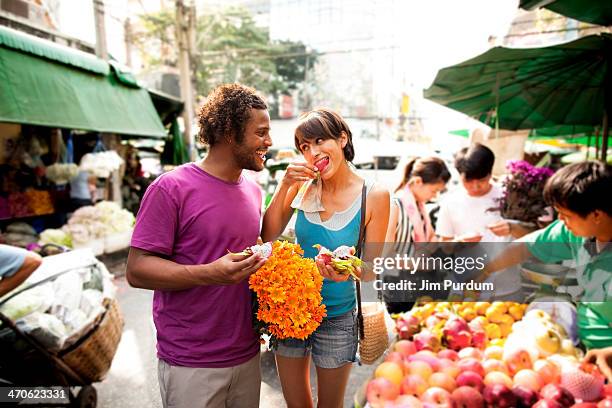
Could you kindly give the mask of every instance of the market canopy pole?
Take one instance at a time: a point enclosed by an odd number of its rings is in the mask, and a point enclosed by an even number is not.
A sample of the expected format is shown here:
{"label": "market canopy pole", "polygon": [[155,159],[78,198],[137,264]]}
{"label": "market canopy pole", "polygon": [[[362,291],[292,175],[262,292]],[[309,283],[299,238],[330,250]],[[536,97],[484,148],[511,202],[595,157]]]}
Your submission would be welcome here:
{"label": "market canopy pole", "polygon": [[196,155],[194,137],[192,133],[192,128],[194,115],[193,96],[191,76],[191,57],[190,52],[191,48],[190,41],[193,37],[191,33],[195,28],[195,5],[186,6],[182,0],[176,0],[176,38],[179,51],[178,61],[180,77],[181,96],[184,102],[183,118],[184,122],[184,138],[185,144],[190,160],[196,160]]}
{"label": "market canopy pole", "polygon": [[104,2],[101,0],[93,0],[94,10],[94,14],[96,34],[96,42],[95,47],[96,55],[105,61],[109,60],[108,59],[108,53],[106,37],[105,22],[105,17]]}

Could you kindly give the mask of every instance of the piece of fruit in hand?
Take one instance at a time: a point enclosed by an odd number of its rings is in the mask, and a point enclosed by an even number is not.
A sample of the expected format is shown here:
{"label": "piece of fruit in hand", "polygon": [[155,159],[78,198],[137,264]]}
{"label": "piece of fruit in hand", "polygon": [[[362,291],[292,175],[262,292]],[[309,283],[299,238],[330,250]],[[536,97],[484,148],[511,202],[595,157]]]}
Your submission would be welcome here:
{"label": "piece of fruit in hand", "polygon": [[228,252],[234,255],[250,256],[254,254],[259,255],[260,258],[267,260],[271,256],[272,252],[272,242],[267,242],[260,245],[255,245],[248,247],[244,250],[238,253],[233,253],[228,250]]}
{"label": "piece of fruit in hand", "polygon": [[359,278],[356,274],[356,267],[361,266],[363,262],[359,258],[355,256],[355,247],[341,246],[332,251],[316,243],[313,247],[319,250],[319,254],[315,258],[315,260],[322,260],[324,264],[332,266],[339,274],[347,274],[353,277],[354,279],[359,280]]}

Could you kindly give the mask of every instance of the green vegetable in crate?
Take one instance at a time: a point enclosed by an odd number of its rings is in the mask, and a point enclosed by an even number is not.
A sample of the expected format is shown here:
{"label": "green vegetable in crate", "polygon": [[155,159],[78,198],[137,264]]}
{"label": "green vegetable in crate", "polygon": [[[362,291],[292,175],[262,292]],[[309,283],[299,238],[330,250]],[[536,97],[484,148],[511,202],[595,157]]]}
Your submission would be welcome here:
{"label": "green vegetable in crate", "polygon": [[363,264],[362,260],[355,256],[356,251],[354,247],[345,246],[341,246],[332,251],[318,244],[312,246],[320,251],[314,260],[322,260],[324,264],[332,266],[339,274],[347,274],[351,276],[356,280],[360,280],[356,273],[356,268],[361,266]]}

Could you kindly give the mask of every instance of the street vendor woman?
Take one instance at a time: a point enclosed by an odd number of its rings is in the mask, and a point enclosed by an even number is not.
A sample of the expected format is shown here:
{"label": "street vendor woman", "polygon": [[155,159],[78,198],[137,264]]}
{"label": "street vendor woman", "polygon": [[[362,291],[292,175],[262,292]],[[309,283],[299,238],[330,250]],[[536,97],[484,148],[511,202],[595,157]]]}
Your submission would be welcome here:
{"label": "street vendor woman", "polygon": [[13,246],[0,244],[0,297],[6,294],[15,288],[28,278],[42,263],[42,258],[36,253],[20,248]]}
{"label": "street vendor woman", "polygon": [[249,256],[235,254],[256,243],[260,233],[262,193],[258,185],[242,174],[244,169],[263,171],[266,152],[272,144],[270,136],[270,120],[266,104],[252,89],[236,84],[219,86],[210,93],[199,114],[200,140],[210,146],[208,156],[201,161],[184,164],[158,177],[147,189],[138,214],[127,265],[127,279],[132,286],[154,290],[153,316],[157,332],[158,376],[163,407],[181,407],[250,408],[259,406],[260,382],[260,343],[253,327],[248,277],[266,262],[255,253]]}
{"label": "street vendor woman", "polygon": [[578,283],[585,290],[578,306],[578,331],[581,342],[590,350],[586,358],[596,363],[612,383],[612,322],[612,231],[612,201],[608,198],[612,187],[612,166],[597,162],[582,162],[563,167],[549,179],[544,189],[545,200],[559,212],[559,219],[546,228],[532,233],[513,244],[503,253],[484,268],[485,278],[488,274],[514,264],[520,263],[532,256],[546,263],[574,260],[576,264]]}

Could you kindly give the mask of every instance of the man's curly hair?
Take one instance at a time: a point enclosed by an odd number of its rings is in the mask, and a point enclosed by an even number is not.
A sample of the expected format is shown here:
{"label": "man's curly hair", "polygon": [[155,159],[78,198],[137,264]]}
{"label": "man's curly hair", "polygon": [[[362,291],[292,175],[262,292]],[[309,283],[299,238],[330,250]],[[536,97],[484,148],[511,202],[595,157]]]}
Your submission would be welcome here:
{"label": "man's curly hair", "polygon": [[238,84],[225,84],[217,87],[209,94],[206,102],[199,111],[199,137],[201,142],[213,146],[224,138],[233,138],[236,143],[241,143],[244,137],[245,128],[250,116],[250,109],[269,109],[261,97],[255,94],[255,89]]}

